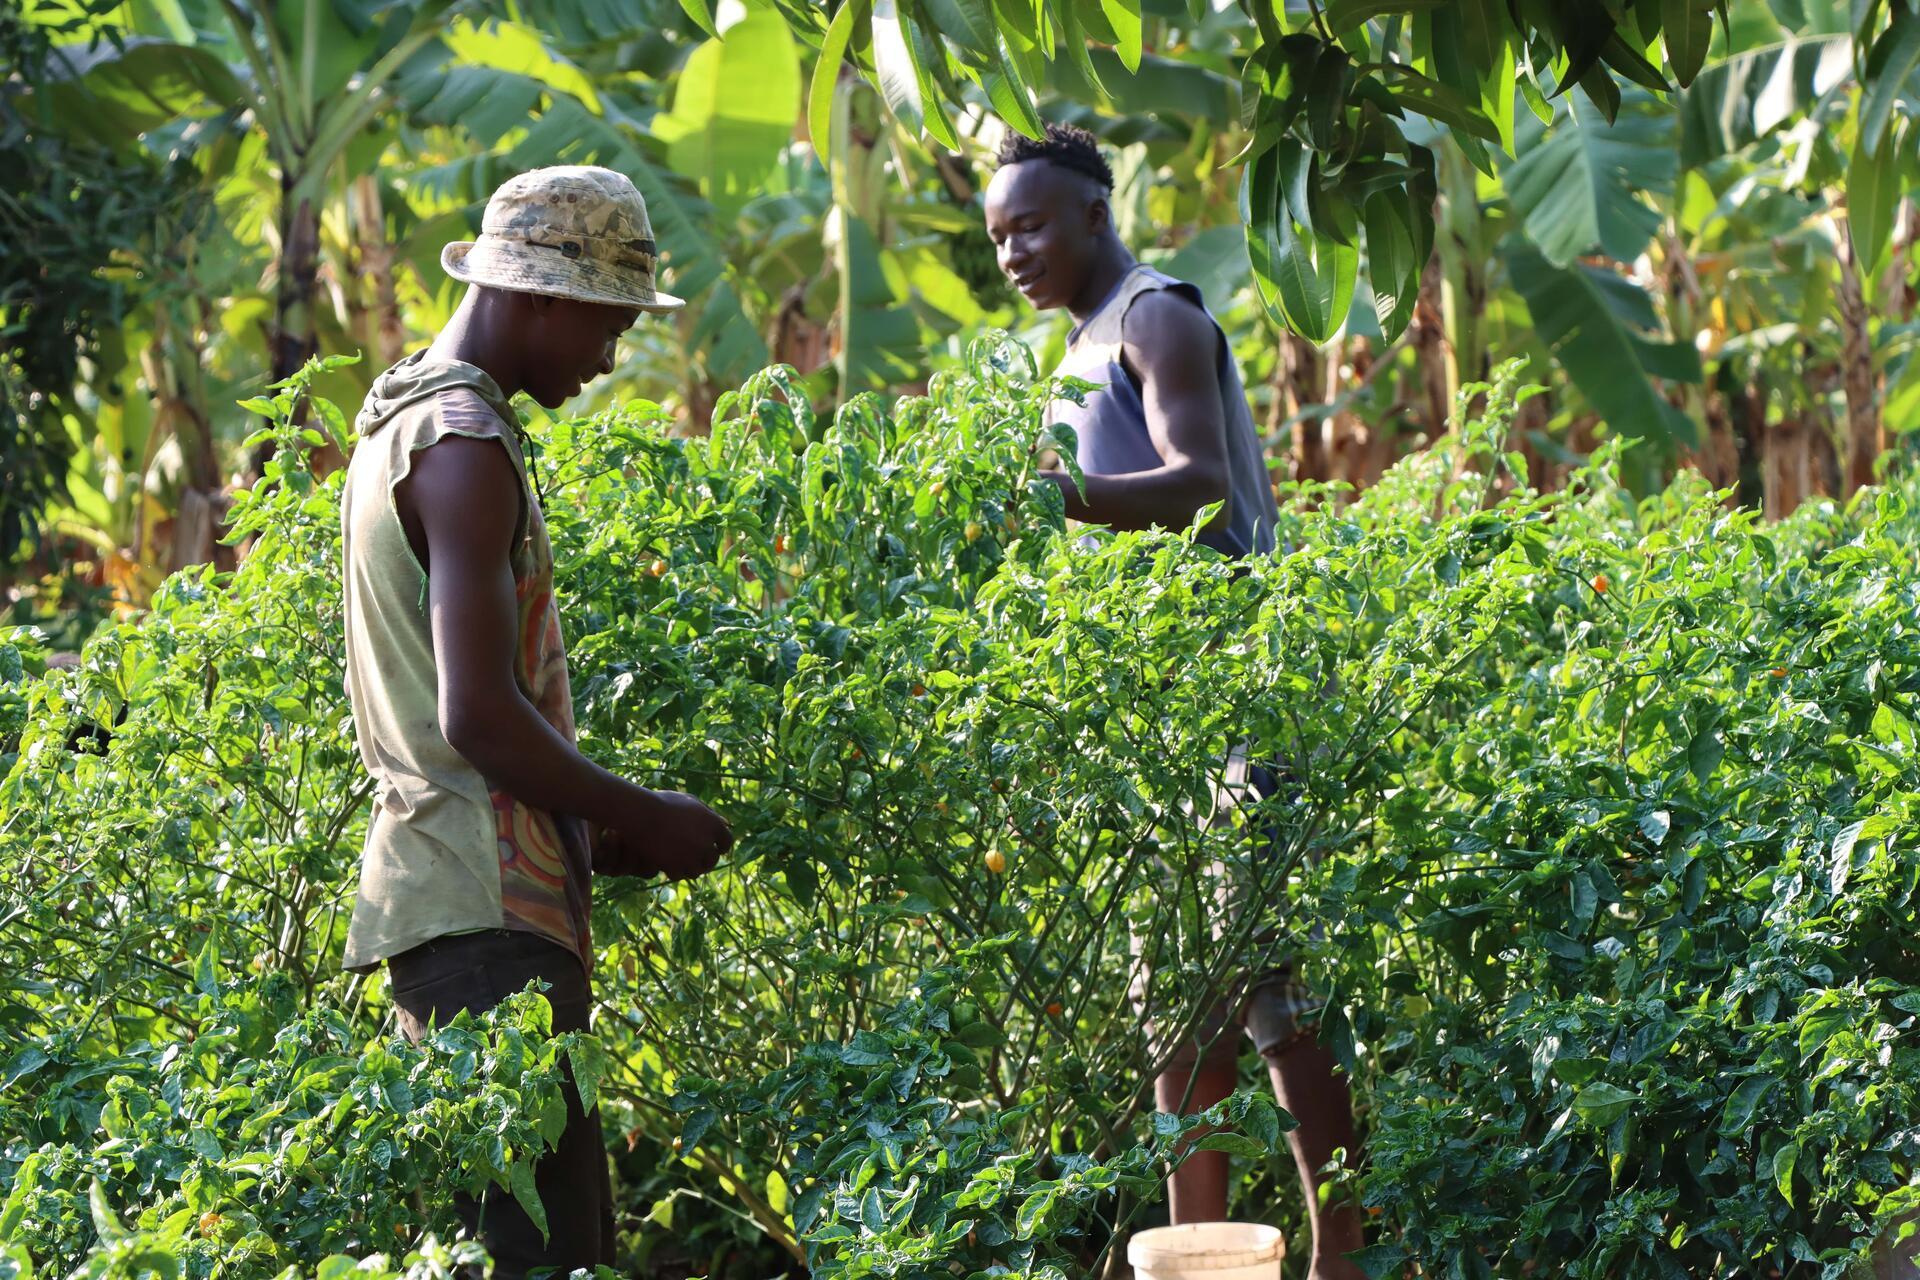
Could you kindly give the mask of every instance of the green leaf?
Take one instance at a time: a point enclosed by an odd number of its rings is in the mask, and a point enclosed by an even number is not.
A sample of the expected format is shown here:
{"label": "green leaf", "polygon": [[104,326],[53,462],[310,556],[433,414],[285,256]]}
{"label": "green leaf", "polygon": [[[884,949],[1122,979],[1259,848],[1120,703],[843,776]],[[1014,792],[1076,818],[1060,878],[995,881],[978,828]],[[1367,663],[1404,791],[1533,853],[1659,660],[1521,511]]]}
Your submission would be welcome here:
{"label": "green leaf", "polygon": [[1742,149],[1780,127],[1803,117],[1830,94],[1843,90],[1852,77],[1851,37],[1838,35],[1790,39],[1782,44],[1738,54],[1706,67],[1680,96],[1681,164],[1690,170]]}
{"label": "green leaf", "polygon": [[896,0],[873,0],[871,24],[875,72],[882,95],[890,111],[911,133],[921,133],[925,126],[925,104],[922,96],[920,71],[916,63]]}
{"label": "green leaf", "polygon": [[1655,344],[1631,330],[1620,313],[1632,304],[1633,285],[1580,263],[1565,269],[1555,267],[1529,245],[1509,243],[1503,254],[1511,280],[1524,297],[1537,332],[1588,402],[1616,431],[1628,436],[1693,443],[1694,425],[1659,393],[1648,379],[1651,364],[1664,376],[1699,381],[1699,357],[1689,343]]}
{"label": "green leaf", "polygon": [[[786,20],[772,9],[755,10],[729,28],[723,38],[703,42],[687,60],[677,81],[671,111],[655,118],[652,132],[665,143],[673,169],[693,179],[723,219],[732,219],[743,205],[768,187],[798,120],[802,87],[799,54]],[[740,85],[754,85],[752,93],[739,92]]]}
{"label": "green leaf", "polygon": [[1879,270],[1887,255],[1903,187],[1900,144],[1901,122],[1895,122],[1891,139],[1875,153],[1868,152],[1863,131],[1857,136],[1846,174],[1846,192],[1848,227],[1862,283],[1870,289],[1877,281]]}
{"label": "green leaf", "polygon": [[1692,83],[1704,65],[1712,35],[1711,5],[1697,0],[1661,0],[1662,29],[1668,60],[1678,84],[1684,87]]}
{"label": "green leaf", "polygon": [[1409,1257],[1405,1249],[1394,1244],[1377,1244],[1347,1255],[1362,1271],[1369,1280],[1380,1280],[1401,1274]]}
{"label": "green leaf", "polygon": [[1413,231],[1407,224],[1407,197],[1397,192],[1380,192],[1368,198],[1363,208],[1369,278],[1377,321],[1386,340],[1391,342],[1403,332],[1417,304],[1420,280],[1425,264],[1416,254]]}
{"label": "green leaf", "polygon": [[[1040,138],[1045,136],[1045,122],[1035,110],[1032,91],[1020,74],[1017,63],[1002,52],[999,56],[999,72],[989,72],[985,79],[985,87],[996,112],[1002,119],[1030,137]],[[957,151],[959,147],[957,140],[950,145]]]}
{"label": "green leaf", "polygon": [[1477,98],[1470,99],[1449,86],[1416,73],[1402,71],[1396,66],[1392,93],[1396,105],[1439,122],[1456,131],[1497,146],[1501,141],[1499,131],[1483,112]]}
{"label": "green leaf", "polygon": [[1192,1145],[1194,1150],[1219,1151],[1256,1159],[1269,1155],[1269,1149],[1259,1141],[1240,1133],[1221,1131],[1208,1134]]}
{"label": "green leaf", "polygon": [[1909,77],[1920,64],[1920,16],[1901,3],[1890,5],[1890,25],[1875,43],[1868,57],[1859,114],[1860,136],[1864,151],[1870,156],[1876,152]]}
{"label": "green leaf", "polygon": [[1732,1136],[1743,1135],[1749,1131],[1754,1111],[1765,1096],[1778,1083],[1772,1076],[1756,1075],[1744,1079],[1735,1089],[1723,1107],[1718,1127],[1719,1134]]}
{"label": "green leaf", "polygon": [[1122,63],[1130,73],[1138,73],[1143,53],[1143,27],[1139,0],[1100,0],[1101,7],[1116,36],[1115,47]]}
{"label": "green leaf", "polygon": [[1637,1094],[1604,1081],[1597,1081],[1578,1089],[1573,1102],[1573,1109],[1582,1121],[1593,1128],[1605,1128],[1626,1114],[1630,1106],[1639,1099]]}
{"label": "green leaf", "polygon": [[4,1205],[0,1207],[0,1239],[15,1239],[25,1214],[29,1199],[38,1188],[39,1171],[46,1158],[39,1152],[29,1153],[13,1175],[13,1183]]}
{"label": "green leaf", "polygon": [[1505,171],[1504,179],[1514,210],[1522,220],[1527,235],[1551,264],[1562,268],[1598,248],[1617,260],[1632,261],[1646,248],[1663,215],[1642,197],[1643,192],[1662,197],[1672,193],[1675,169],[1670,128],[1663,118],[1627,115],[1609,125],[1576,99],[1570,102],[1568,115],[1544,134],[1531,128],[1521,131],[1520,158]]}
{"label": "green leaf", "polygon": [[1669,811],[1662,809],[1644,811],[1637,818],[1637,825],[1643,836],[1656,847],[1664,842],[1671,829],[1671,815]]}
{"label": "green leaf", "polygon": [[103,1185],[96,1176],[90,1181],[88,1199],[90,1216],[96,1234],[104,1241],[111,1243],[124,1239],[129,1233],[112,1208]]}
{"label": "green leaf", "polygon": [[1793,1202],[1793,1173],[1800,1150],[1800,1143],[1791,1142],[1776,1150],[1772,1159],[1772,1171],[1774,1183],[1781,1196],[1791,1206]]}
{"label": "green leaf", "polygon": [[1333,0],[1322,9],[1322,15],[1328,31],[1337,38],[1369,21],[1379,18],[1444,7],[1448,0]]}
{"label": "green leaf", "polygon": [[1709,726],[1696,733],[1690,741],[1688,749],[1689,768],[1697,781],[1704,783],[1718,767],[1724,756],[1724,745],[1720,731],[1717,726]]}
{"label": "green leaf", "polygon": [[1032,1239],[1046,1217],[1053,1208],[1060,1195],[1057,1186],[1049,1186],[1044,1190],[1029,1197],[1021,1205],[1016,1216],[1015,1228],[1017,1239]]}
{"label": "green leaf", "polygon": [[1496,59],[1507,44],[1506,35],[1508,20],[1504,4],[1497,0],[1459,0],[1456,9],[1461,25],[1463,49],[1474,67],[1485,68],[1495,65]]}
{"label": "green leaf", "polygon": [[865,14],[866,5],[859,0],[846,0],[834,16],[823,39],[822,49],[815,65],[809,88],[807,115],[810,136],[815,153],[825,164],[830,152],[832,104],[856,22]]}
{"label": "green leaf", "polygon": [[678,0],[681,9],[694,23],[698,28],[710,38],[718,39],[720,35],[716,23],[710,0]]}
{"label": "green leaf", "polygon": [[219,960],[218,929],[210,929],[196,956],[193,967],[193,978],[196,989],[204,996],[217,997],[220,991],[218,976]]}
{"label": "green leaf", "polygon": [[1325,342],[1344,321],[1357,275],[1358,250],[1327,238],[1304,235],[1297,230],[1280,194],[1280,167],[1276,153],[1270,153],[1247,168],[1242,187],[1243,216],[1248,223],[1250,257],[1263,301],[1282,323],[1312,342]]}
{"label": "green leaf", "polygon": [[509,1171],[509,1185],[515,1200],[540,1232],[543,1243],[550,1239],[548,1217],[536,1184],[533,1163],[528,1152],[517,1153]]}

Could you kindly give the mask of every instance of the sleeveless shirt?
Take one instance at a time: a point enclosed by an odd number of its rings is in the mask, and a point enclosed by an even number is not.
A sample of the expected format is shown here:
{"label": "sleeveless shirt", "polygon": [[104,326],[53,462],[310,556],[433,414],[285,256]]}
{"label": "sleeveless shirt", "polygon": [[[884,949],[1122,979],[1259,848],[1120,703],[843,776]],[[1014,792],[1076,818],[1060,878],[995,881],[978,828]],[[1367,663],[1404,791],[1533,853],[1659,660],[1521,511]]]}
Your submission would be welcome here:
{"label": "sleeveless shirt", "polygon": [[1066,352],[1055,374],[1103,384],[1087,394],[1084,406],[1059,398],[1051,405],[1050,420],[1067,424],[1077,432],[1077,459],[1084,472],[1112,476],[1156,469],[1164,464],[1149,433],[1140,387],[1122,364],[1122,330],[1133,303],[1146,293],[1164,289],[1189,300],[1206,314],[1218,338],[1216,371],[1225,418],[1229,497],[1220,520],[1200,534],[1199,541],[1232,557],[1274,551],[1277,511],[1262,445],[1229,344],[1196,287],[1139,263],[1117,284],[1102,305],[1069,335]]}
{"label": "sleeveless shirt", "polygon": [[540,934],[578,956],[590,973],[590,849],[584,822],[527,805],[494,788],[447,742],[440,728],[437,668],[428,605],[427,576],[412,550],[392,496],[419,451],[453,435],[495,441],[504,449],[520,482],[522,501],[510,563],[518,603],[513,678],[534,708],[570,741],[574,725],[566,659],[553,592],[553,559],[540,506],[528,479],[513,410],[490,377],[476,367],[419,352],[378,376],[355,423],[359,438],[348,467],[342,503],[348,690],[362,763],[377,784],[343,965],[366,972],[388,957],[443,935],[501,928]]}

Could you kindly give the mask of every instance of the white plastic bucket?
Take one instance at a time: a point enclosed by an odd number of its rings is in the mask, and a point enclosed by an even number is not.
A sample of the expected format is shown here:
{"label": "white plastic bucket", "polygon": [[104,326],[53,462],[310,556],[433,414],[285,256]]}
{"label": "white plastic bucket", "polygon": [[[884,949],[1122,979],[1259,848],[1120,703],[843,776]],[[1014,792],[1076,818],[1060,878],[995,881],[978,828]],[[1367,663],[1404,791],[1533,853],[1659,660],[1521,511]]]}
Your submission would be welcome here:
{"label": "white plastic bucket", "polygon": [[1137,1280],[1279,1280],[1285,1245],[1279,1230],[1269,1225],[1241,1222],[1210,1222],[1151,1229],[1132,1237],[1127,1254]]}

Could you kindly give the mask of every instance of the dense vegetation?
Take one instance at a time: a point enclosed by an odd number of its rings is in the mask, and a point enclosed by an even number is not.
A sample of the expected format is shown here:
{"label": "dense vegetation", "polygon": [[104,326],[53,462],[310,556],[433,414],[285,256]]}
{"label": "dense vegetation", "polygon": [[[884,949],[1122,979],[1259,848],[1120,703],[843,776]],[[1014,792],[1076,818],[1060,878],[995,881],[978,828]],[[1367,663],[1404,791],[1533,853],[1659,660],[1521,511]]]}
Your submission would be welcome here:
{"label": "dense vegetation", "polygon": [[[1905,4],[1787,0],[1550,4],[1185,5],[1174,0],[709,5],[690,0],[522,0],[510,5],[34,0],[2,10],[0,238],[45,251],[10,255],[0,285],[0,453],[8,469],[0,523],[15,616],[80,632],[110,606],[141,606],[166,571],[215,558],[229,480],[258,470],[240,441],[257,423],[234,405],[317,351],[369,356],[321,377],[321,392],[351,405],[378,369],[440,325],[455,299],[437,265],[440,245],[474,230],[485,195],[510,172],[538,164],[594,160],[631,173],[647,196],[674,288],[697,306],[636,336],[614,394],[670,404],[687,432],[705,431],[716,396],[771,361],[793,365],[824,408],[867,389],[917,390],[981,324],[1022,325],[979,227],[978,191],[1000,131],[1058,117],[1091,126],[1115,151],[1118,225],[1130,245],[1200,283],[1229,325],[1274,454],[1296,479],[1372,484],[1395,459],[1442,437],[1456,390],[1520,354],[1550,391],[1524,408],[1514,438],[1549,488],[1608,437],[1647,438],[1628,476],[1645,493],[1683,464],[1779,517],[1810,496],[1851,494],[1902,441],[1920,400],[1911,275],[1915,12]],[[1315,296],[1277,288],[1289,260]],[[1060,331],[1042,323],[1025,335],[1044,352]]]}
{"label": "dense vegetation", "polygon": [[[382,983],[336,971],[364,809],[339,682],[335,477],[314,479],[296,442],[345,425],[323,402],[236,508],[253,550],[231,577],[203,568],[169,580],[147,618],[102,630],[73,671],[45,671],[30,632],[1,648],[8,682],[0,1015],[15,1049],[0,1075],[0,1223],[16,1273],[89,1274],[331,1275],[329,1255],[381,1252],[429,1276],[445,1201],[381,1188],[512,1180],[541,1138],[559,1052],[597,1079],[623,1195],[623,1265],[725,1275],[766,1275],[781,1254],[833,1275],[1096,1274],[1117,1232],[1149,1213],[1177,1127],[1158,1127],[1137,1088],[1147,1055],[1125,995],[1129,930],[1151,941],[1169,1000],[1197,1015],[1210,968],[1304,944],[1334,982],[1327,1034],[1360,1083],[1370,1158],[1344,1190],[1377,1211],[1373,1274],[1837,1275],[1913,1197],[1915,864],[1902,847],[1916,787],[1914,522],[1908,482],[1766,528],[1693,480],[1636,503],[1603,455],[1552,495],[1532,489],[1510,444],[1510,388],[1447,449],[1408,460],[1352,506],[1288,500],[1288,554],[1237,571],[1178,535],[1068,536],[1050,486],[1026,484],[1046,393],[1019,346],[983,341],[962,370],[891,406],[869,396],[818,419],[783,370],[722,398],[710,438],[680,441],[648,403],[544,428],[539,466],[565,583],[584,735],[609,763],[711,795],[744,837],[720,874],[680,886],[604,883],[595,934],[606,941],[597,1039],[545,1046],[535,1004],[409,1050],[393,1042]],[[1230,740],[1286,762],[1301,786],[1241,821],[1196,827]],[[1295,904],[1209,945],[1198,896],[1213,862],[1250,889],[1285,889]],[[1285,1118],[1242,1094],[1216,1136],[1258,1178]]]}
{"label": "dense vegetation", "polygon": [[[1185,3],[1174,0],[521,0],[494,6],[431,0],[29,0],[0,11],[0,1277],[449,1275],[462,1255],[447,1197],[454,1187],[527,1190],[528,1159],[552,1137],[563,1061],[600,1097],[621,1200],[623,1275],[1110,1276],[1194,1120],[1156,1119],[1138,1083],[1156,1067],[1126,992],[1141,959],[1190,1022],[1221,972],[1303,950],[1332,993],[1324,1032],[1353,1076],[1368,1153],[1334,1188],[1369,1209],[1371,1275],[1840,1278],[1919,1204],[1916,923],[1916,498],[1906,439],[1920,404],[1910,186],[1920,154],[1920,16],[1909,0]],[[711,798],[743,838],[719,874],[687,885],[602,884],[597,1034],[552,1040],[537,996],[411,1047],[396,1038],[384,983],[337,969],[367,805],[341,686],[337,502],[349,411],[375,372],[443,323],[457,297],[435,264],[509,172],[556,161],[612,164],[644,191],[684,315],[640,326],[586,416],[535,425],[585,744],[607,765]],[[1035,451],[1069,449],[1042,416],[1062,326],[1016,307],[980,225],[979,193],[998,136],[1046,118],[1086,124],[1113,150],[1117,228],[1143,256],[1202,286],[1236,348],[1282,489],[1285,555],[1232,568],[1179,535],[1069,535]],[[1206,1118],[1243,1214],[1301,1227],[1277,1110],[1248,1093]],[[1210,824],[1226,750],[1241,742],[1294,780],[1283,795]],[[1275,906],[1211,936],[1218,877]]]}

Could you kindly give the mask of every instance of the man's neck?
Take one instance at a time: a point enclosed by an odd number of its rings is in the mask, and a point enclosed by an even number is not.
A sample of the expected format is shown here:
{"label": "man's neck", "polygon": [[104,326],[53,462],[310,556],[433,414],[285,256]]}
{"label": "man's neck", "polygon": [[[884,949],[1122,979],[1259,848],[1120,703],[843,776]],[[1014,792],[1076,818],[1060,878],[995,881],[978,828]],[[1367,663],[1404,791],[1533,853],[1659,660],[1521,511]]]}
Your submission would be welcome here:
{"label": "man's neck", "polygon": [[1138,263],[1115,235],[1104,236],[1102,246],[1080,292],[1068,305],[1068,311],[1076,325],[1084,324],[1108,297],[1120,282]]}
{"label": "man's neck", "polygon": [[503,318],[486,295],[474,289],[463,300],[453,316],[431,345],[431,351],[438,358],[463,362],[478,368],[493,380],[505,399],[510,400],[522,389],[520,378],[511,371],[514,367],[507,344],[502,340]]}

